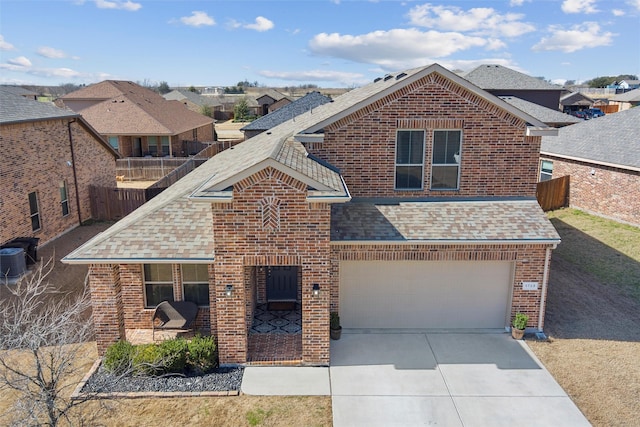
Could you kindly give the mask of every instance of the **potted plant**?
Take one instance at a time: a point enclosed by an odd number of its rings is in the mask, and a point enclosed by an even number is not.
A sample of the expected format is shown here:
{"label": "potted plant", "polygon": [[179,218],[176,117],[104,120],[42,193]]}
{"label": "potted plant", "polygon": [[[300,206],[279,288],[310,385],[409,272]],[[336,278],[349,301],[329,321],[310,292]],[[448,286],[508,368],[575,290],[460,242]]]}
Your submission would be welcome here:
{"label": "potted plant", "polygon": [[342,328],[340,324],[340,320],[339,316],[337,312],[331,312],[330,315],[330,338],[334,340],[339,340],[341,336],[341,334]]}
{"label": "potted plant", "polygon": [[529,317],[529,316],[523,313],[517,312],[513,320],[511,329],[512,333],[512,337],[519,340],[523,338],[525,330]]}

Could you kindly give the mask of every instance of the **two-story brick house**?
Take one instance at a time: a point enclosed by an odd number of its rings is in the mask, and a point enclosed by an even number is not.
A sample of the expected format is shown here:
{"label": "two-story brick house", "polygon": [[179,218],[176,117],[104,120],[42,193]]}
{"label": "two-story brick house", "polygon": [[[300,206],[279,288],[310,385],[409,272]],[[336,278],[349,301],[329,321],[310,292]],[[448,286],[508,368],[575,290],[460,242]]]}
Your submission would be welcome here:
{"label": "two-story brick house", "polygon": [[213,119],[188,109],[182,102],[175,100],[167,100],[157,93],[130,81],[106,80],[62,96],[57,102],[81,114],[88,123],[95,129],[124,157],[179,157],[194,154],[192,147],[198,145],[193,142],[212,142],[215,138]]}
{"label": "two-story brick house", "polygon": [[2,159],[0,163],[0,245],[19,237],[37,237],[42,244],[90,219],[91,213],[89,185],[114,186],[116,182],[115,159],[120,157],[95,130],[77,113],[8,92],[0,88],[0,146],[2,150]]}
{"label": "two-story brick house", "polygon": [[516,311],[530,314],[529,328],[542,331],[550,255],[560,238],[535,201],[540,135],[557,133],[532,117],[436,64],[383,77],[296,117],[219,154],[105,232],[67,256],[64,262],[90,264],[90,278],[99,352],[126,335],[126,330],[151,327],[152,308],[162,299],[191,300],[200,304],[197,324],[217,336],[221,363],[243,363],[257,360],[252,353],[261,339],[253,326],[256,313],[273,328],[279,327],[263,304],[274,301],[295,301],[300,308],[299,330],[289,336],[301,350],[297,362],[305,364],[329,363],[329,313],[339,311],[344,328],[404,328],[478,330],[505,330]]}

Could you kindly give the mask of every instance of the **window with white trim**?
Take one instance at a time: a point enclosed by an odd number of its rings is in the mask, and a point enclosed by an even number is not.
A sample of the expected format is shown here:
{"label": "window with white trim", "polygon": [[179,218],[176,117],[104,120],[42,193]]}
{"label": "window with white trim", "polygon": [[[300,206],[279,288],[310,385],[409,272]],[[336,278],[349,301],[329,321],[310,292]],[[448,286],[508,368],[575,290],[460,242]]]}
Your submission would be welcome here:
{"label": "window with white trim", "polygon": [[144,264],[143,270],[144,274],[145,304],[145,308],[153,308],[163,301],[174,301],[173,290],[173,285],[172,264]]}
{"label": "window with white trim", "polygon": [[209,306],[209,285],[208,264],[182,264],[181,267],[182,272],[183,298],[186,301],[190,301],[195,303],[199,306]]}
{"label": "window with white trim", "polygon": [[540,182],[547,181],[552,179],[553,169],[553,161],[543,160],[541,161],[540,178]]}
{"label": "window with white trim", "polygon": [[161,136],[161,151],[163,156],[169,156],[170,154],[170,140],[168,136]]}
{"label": "window with white trim", "polygon": [[39,207],[38,197],[36,192],[31,192],[28,196],[30,211],[30,216],[32,228],[32,231],[37,231],[41,229],[41,225]]}
{"label": "window with white trim", "polygon": [[423,188],[424,165],[424,148],[425,132],[422,130],[397,130],[396,149],[395,174],[395,189],[400,190],[419,190]]}
{"label": "window with white trim", "polygon": [[433,136],[433,148],[431,178],[431,190],[455,190],[459,189],[462,131],[460,130],[435,130]]}
{"label": "window with white trim", "polygon": [[148,136],[147,138],[147,142],[149,153],[150,155],[154,157],[158,156],[158,147],[157,140],[156,136]]}
{"label": "window with white trim", "polygon": [[59,187],[60,193],[61,205],[62,215],[63,217],[69,215],[69,205],[67,188],[66,181],[62,180],[64,181],[61,181]]}

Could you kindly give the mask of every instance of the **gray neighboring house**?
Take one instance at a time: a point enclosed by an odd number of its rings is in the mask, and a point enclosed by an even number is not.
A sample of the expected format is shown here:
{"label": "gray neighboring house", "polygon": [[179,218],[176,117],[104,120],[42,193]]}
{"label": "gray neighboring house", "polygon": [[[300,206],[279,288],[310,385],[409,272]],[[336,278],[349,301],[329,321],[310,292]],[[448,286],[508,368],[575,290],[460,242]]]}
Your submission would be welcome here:
{"label": "gray neighboring house", "polygon": [[560,129],[558,136],[552,138],[543,136],[541,150],[541,180],[570,175],[570,206],[595,214],[640,226],[640,107],[611,114]]}
{"label": "gray neighboring house", "polygon": [[620,94],[613,96],[610,100],[610,105],[619,105],[619,111],[623,111],[631,108],[640,105],[640,89],[635,89],[630,91]]}
{"label": "gray neighboring house", "polygon": [[310,111],[319,106],[333,101],[329,97],[325,96],[318,92],[314,91],[270,113],[255,120],[249,124],[239,129],[244,132],[245,140],[257,135],[308,111]]}
{"label": "gray neighboring house", "polygon": [[565,90],[563,87],[549,83],[541,79],[527,75],[509,68],[500,65],[490,64],[483,64],[461,76],[467,80],[482,89],[496,96],[514,96],[554,110],[559,110],[560,100],[560,96]]}
{"label": "gray neighboring house", "polygon": [[565,113],[545,107],[539,105],[513,96],[500,96],[501,99],[524,112],[536,118],[551,127],[558,128],[577,123],[584,121],[583,120]]}
{"label": "gray neighboring house", "polygon": [[166,94],[162,95],[166,100],[174,100],[179,101],[186,105],[191,110],[201,114],[203,107],[208,106],[212,107],[213,111],[219,111],[221,108],[221,104],[215,97],[205,96],[186,90],[174,90]]}
{"label": "gray neighboring house", "polygon": [[20,96],[28,99],[37,101],[38,93],[18,86],[0,85],[0,89],[6,93],[10,93],[11,94]]}
{"label": "gray neighboring house", "polygon": [[568,92],[561,97],[560,102],[562,110],[567,113],[578,111],[581,111],[585,109],[592,108],[596,102],[591,98],[583,93],[577,92]]}

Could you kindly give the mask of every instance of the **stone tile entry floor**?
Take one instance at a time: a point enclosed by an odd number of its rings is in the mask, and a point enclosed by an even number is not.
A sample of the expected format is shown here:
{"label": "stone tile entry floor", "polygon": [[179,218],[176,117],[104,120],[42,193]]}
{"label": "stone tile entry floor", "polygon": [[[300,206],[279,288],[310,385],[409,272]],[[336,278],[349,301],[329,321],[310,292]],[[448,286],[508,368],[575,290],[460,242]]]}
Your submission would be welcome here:
{"label": "stone tile entry floor", "polygon": [[267,304],[258,304],[254,313],[253,323],[249,333],[261,334],[265,333],[282,334],[294,334],[302,332],[302,318],[299,304],[296,304],[296,310],[269,310]]}

